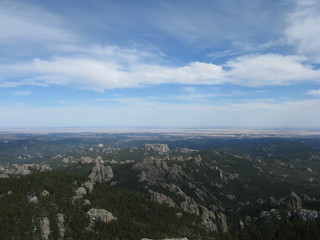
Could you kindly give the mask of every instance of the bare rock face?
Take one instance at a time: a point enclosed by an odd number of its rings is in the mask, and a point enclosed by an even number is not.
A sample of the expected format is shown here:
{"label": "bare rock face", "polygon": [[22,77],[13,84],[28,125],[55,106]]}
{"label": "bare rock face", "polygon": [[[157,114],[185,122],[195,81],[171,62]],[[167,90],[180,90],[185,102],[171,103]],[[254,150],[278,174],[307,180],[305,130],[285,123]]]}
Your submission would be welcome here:
{"label": "bare rock face", "polygon": [[173,200],[169,197],[163,194],[156,192],[150,191],[152,195],[151,196],[151,200],[155,201],[161,204],[166,204],[170,206],[171,207],[175,207],[176,205]]}
{"label": "bare rock face", "polygon": [[89,230],[91,230],[95,223],[95,222],[100,221],[106,223],[110,222],[111,221],[116,220],[118,219],[111,214],[113,213],[106,211],[108,210],[102,209],[91,208],[87,213],[87,214],[89,218],[90,223],[88,229]]}
{"label": "bare rock face", "polygon": [[20,165],[22,166],[18,166],[16,173],[16,174],[21,175],[26,175],[31,174],[31,172],[28,168],[27,165]]}
{"label": "bare rock face", "polygon": [[300,197],[293,192],[288,196],[288,197],[283,200],[284,204],[292,210],[301,210],[302,208],[302,202]]}
{"label": "bare rock face", "polygon": [[40,224],[41,238],[43,240],[49,240],[49,236],[51,231],[50,228],[50,223],[48,218],[46,217],[44,217],[44,218],[40,220]]}
{"label": "bare rock face", "polygon": [[184,176],[185,175],[181,167],[177,165],[173,165],[172,167],[169,167],[166,162],[159,159],[156,159],[152,157],[148,157],[150,158],[146,158],[141,161],[134,164],[132,168],[133,170],[140,171],[139,177],[139,181],[142,182],[146,181],[150,184],[158,185],[159,183],[163,182],[167,179],[171,181],[177,182],[182,181],[182,176]]}
{"label": "bare rock face", "polygon": [[105,166],[99,163],[97,163],[92,169],[91,174],[90,172],[89,178],[94,181],[105,182],[106,182],[110,181],[113,177],[114,175],[111,167],[109,166]]}
{"label": "bare rock face", "polygon": [[146,181],[151,183],[152,184],[156,184],[161,181],[166,177],[167,172],[169,168],[165,162],[158,159],[155,159],[152,157],[148,158],[146,158],[141,161],[134,164],[132,168],[134,170],[140,171],[139,178],[139,182],[143,182]]}
{"label": "bare rock face", "polygon": [[195,156],[194,159],[193,157],[191,161],[199,166],[201,165],[203,161],[200,155]]}
{"label": "bare rock face", "polygon": [[180,207],[186,212],[197,215],[197,217],[200,213],[199,209],[198,208],[197,203],[195,203],[193,199],[189,198],[184,201],[180,203]]}
{"label": "bare rock face", "polygon": [[65,232],[66,230],[65,215],[61,213],[58,213],[57,216],[57,225],[59,233],[60,238],[58,239],[60,240],[64,239]]}
{"label": "bare rock face", "polygon": [[215,213],[216,217],[216,222],[218,229],[219,232],[223,232],[224,233],[228,232],[228,226],[227,222],[226,215],[221,212],[217,212]]}
{"label": "bare rock face", "polygon": [[32,203],[37,204],[39,200],[37,196],[29,196],[27,197],[29,202]]}
{"label": "bare rock face", "polygon": [[81,185],[87,189],[88,193],[92,193],[94,186],[94,181],[90,180],[89,180],[85,182]]}
{"label": "bare rock face", "polygon": [[87,194],[87,191],[84,187],[80,187],[76,189],[75,192],[76,196],[83,196]]}
{"label": "bare rock face", "polygon": [[44,164],[23,164],[21,165],[15,165],[15,166],[17,169],[15,173],[15,174],[20,175],[26,175],[31,174],[32,171],[30,170],[34,170],[42,172],[50,171],[52,170],[48,165]]}
{"label": "bare rock face", "polygon": [[152,150],[156,151],[160,153],[166,153],[170,151],[170,149],[167,144],[164,144],[157,143],[153,144],[145,144],[144,147],[145,150]]}
{"label": "bare rock face", "polygon": [[9,178],[9,176],[5,173],[1,173],[0,176],[0,178]]}
{"label": "bare rock face", "polygon": [[93,163],[94,160],[90,157],[82,157],[79,162],[79,163],[84,164],[88,164]]}

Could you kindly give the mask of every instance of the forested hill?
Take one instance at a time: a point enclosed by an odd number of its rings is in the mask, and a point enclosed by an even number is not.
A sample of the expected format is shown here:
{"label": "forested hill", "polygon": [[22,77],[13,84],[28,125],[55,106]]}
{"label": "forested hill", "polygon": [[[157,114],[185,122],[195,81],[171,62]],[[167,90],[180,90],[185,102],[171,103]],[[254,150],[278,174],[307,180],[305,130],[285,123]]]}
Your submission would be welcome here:
{"label": "forested hill", "polygon": [[199,226],[195,217],[149,200],[147,200],[138,194],[126,191],[97,182],[93,183],[84,177],[58,172],[46,172],[33,174],[16,178],[0,179],[0,239],[26,240],[31,239],[75,239],[79,240],[114,239],[139,239],[146,237],[158,239],[167,237],[182,236],[191,239],[212,239],[209,234],[205,233]]}

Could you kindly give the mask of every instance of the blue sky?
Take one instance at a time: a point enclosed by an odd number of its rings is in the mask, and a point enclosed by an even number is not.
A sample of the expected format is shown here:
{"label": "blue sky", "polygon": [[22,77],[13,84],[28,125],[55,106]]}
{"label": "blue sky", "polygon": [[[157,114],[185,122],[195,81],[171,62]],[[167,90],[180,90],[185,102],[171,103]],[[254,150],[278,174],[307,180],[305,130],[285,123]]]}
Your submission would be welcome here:
{"label": "blue sky", "polygon": [[183,0],[68,0],[45,1],[35,0],[0,0],[0,128],[35,127],[141,127],[196,128],[234,127],[239,128],[320,128],[320,2],[316,0],[202,0],[195,1]]}

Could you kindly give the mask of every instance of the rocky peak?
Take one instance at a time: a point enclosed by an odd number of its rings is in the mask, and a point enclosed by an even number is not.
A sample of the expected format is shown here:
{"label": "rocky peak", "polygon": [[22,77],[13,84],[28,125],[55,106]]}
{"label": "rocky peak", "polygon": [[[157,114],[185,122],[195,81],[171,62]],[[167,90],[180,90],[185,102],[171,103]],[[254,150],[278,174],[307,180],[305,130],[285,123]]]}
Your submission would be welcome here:
{"label": "rocky peak", "polygon": [[166,153],[170,151],[170,149],[167,144],[164,144],[157,143],[153,144],[145,144],[144,147],[145,150],[152,150],[156,151],[160,153]]}
{"label": "rocky peak", "polygon": [[289,195],[289,196],[284,199],[284,203],[286,206],[292,210],[301,210],[302,208],[302,202],[300,197],[293,192]]}
{"label": "rocky peak", "polygon": [[90,174],[89,177],[91,180],[101,182],[106,182],[110,181],[113,177],[114,175],[111,167],[109,166],[105,166],[99,163],[97,163],[92,169]]}
{"label": "rocky peak", "polygon": [[176,165],[169,167],[165,161],[151,157],[148,157],[139,162],[135,163],[132,168],[132,169],[136,171],[140,171],[139,177],[139,181],[142,182],[146,181],[150,184],[158,185],[166,180],[169,180],[174,182],[178,182],[182,181],[182,178],[185,174],[180,166]]}

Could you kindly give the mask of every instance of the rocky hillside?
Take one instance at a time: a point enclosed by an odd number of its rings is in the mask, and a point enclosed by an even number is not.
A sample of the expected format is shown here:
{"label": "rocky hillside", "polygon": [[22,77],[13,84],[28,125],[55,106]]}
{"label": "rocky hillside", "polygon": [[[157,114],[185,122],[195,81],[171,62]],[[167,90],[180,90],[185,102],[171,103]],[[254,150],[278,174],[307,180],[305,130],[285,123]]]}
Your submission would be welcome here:
{"label": "rocky hillside", "polygon": [[34,239],[44,240],[55,239],[139,239],[146,237],[153,239],[165,238],[181,236],[190,239],[213,239],[200,226],[200,219],[184,213],[176,209],[167,207],[146,199],[138,194],[127,192],[87,178],[61,173],[50,172],[34,174],[17,178],[9,178],[0,180],[0,233],[1,239],[13,239],[17,240]]}
{"label": "rocky hillside", "polygon": [[[320,208],[320,178],[319,145],[317,140],[304,141],[272,139],[229,140],[211,143],[217,144],[217,150],[207,149],[187,148],[195,138],[184,140],[186,145],[172,141],[147,142],[143,140],[120,140],[112,145],[105,144],[107,142],[75,146],[69,151],[56,152],[41,162],[32,163],[20,162],[7,162],[0,164],[0,177],[5,181],[19,181],[19,176],[32,177],[32,173],[43,172],[41,176],[50,176],[52,170],[76,175],[83,179],[75,185],[70,182],[68,192],[73,193],[68,198],[73,209],[79,209],[86,224],[79,236],[100,236],[103,231],[99,228],[99,235],[94,235],[96,226],[116,226],[124,220],[113,206],[121,203],[120,199],[106,207],[101,199],[104,195],[95,194],[96,191],[134,192],[144,201],[150,202],[172,213],[163,223],[167,227],[159,229],[160,225],[148,219],[134,221],[133,227],[138,234],[134,239],[143,238],[185,237],[192,239],[201,235],[203,240],[212,237],[226,239],[259,239],[259,233],[267,231],[268,227],[274,230],[268,239],[274,239],[280,229],[289,229],[285,234],[297,231],[317,233],[318,219]],[[43,234],[42,226],[63,226],[67,226],[65,232],[73,232],[72,224],[66,220],[66,213],[60,209],[59,204],[51,202],[57,210],[53,216],[46,214],[33,218],[30,224],[35,223],[34,231]],[[38,207],[44,202],[45,196],[53,196],[52,192],[44,187],[31,194],[27,190],[23,199]],[[8,197],[15,192],[13,188],[0,191],[2,200]],[[190,146],[206,146],[210,139],[204,138]],[[55,234],[64,240],[59,231],[51,227],[48,236]],[[135,203],[129,208],[136,208],[145,211]],[[33,153],[29,151],[30,159],[20,161],[31,161]],[[157,210],[152,210],[153,217],[156,219]],[[171,220],[172,229],[166,225]],[[135,145],[128,148],[118,146]],[[192,235],[188,228],[194,228]],[[126,239],[118,234],[118,239]],[[244,145],[249,142],[254,145]],[[298,226],[304,226],[302,231]],[[297,236],[304,236],[301,232]],[[155,228],[159,230],[149,230]]]}

